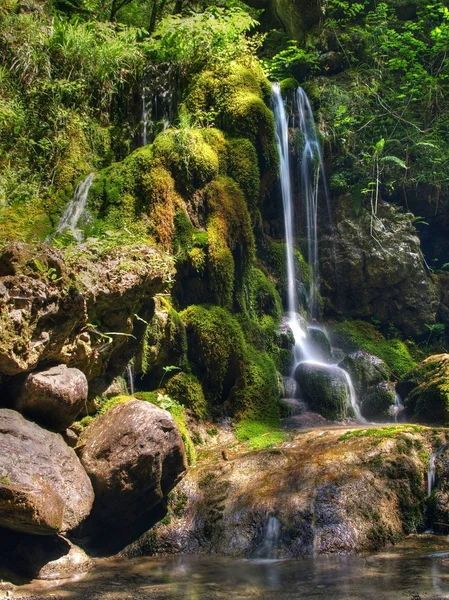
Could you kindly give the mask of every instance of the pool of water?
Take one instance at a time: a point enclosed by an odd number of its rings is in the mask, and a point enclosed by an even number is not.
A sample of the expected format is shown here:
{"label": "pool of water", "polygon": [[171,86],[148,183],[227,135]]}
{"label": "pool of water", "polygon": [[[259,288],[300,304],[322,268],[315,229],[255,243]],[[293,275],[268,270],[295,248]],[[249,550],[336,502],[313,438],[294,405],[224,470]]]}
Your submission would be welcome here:
{"label": "pool of water", "polygon": [[424,600],[449,599],[449,540],[444,537],[425,535],[411,537],[395,547],[381,553],[362,556],[330,556],[291,561],[243,560],[212,556],[186,556],[126,559],[118,558],[100,560],[92,570],[76,579],[56,582],[33,581],[14,589],[10,598],[20,599],[117,600],[296,600],[302,599],[341,600]]}

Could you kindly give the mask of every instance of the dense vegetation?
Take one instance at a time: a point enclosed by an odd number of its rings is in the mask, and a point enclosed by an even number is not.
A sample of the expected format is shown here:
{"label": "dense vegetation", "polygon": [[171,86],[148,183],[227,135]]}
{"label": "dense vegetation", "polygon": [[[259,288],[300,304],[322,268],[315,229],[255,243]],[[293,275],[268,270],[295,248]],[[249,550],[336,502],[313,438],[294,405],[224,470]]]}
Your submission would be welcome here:
{"label": "dense vegetation", "polygon": [[[55,234],[57,223],[78,182],[95,171],[85,214],[79,224],[88,251],[100,254],[116,246],[140,243],[158,246],[176,259],[176,276],[168,292],[172,296],[159,301],[150,321],[136,315],[145,331],[134,361],[147,389],[171,396],[177,411],[181,401],[199,418],[229,414],[237,420],[240,439],[259,439],[261,422],[276,439],[279,416],[280,373],[287,373],[291,360],[288,340],[278,330],[286,287],[284,249],[266,199],[273,197],[278,165],[268,77],[282,79],[283,94],[289,95],[299,81],[306,88],[317,115],[334,195],[351,194],[355,214],[366,209],[375,214],[381,197],[408,206],[408,197],[419,198],[416,210],[445,206],[448,190],[448,73],[449,11],[441,2],[417,0],[409,5],[332,0],[323,5],[324,17],[292,40],[278,28],[268,27],[263,12],[236,1],[192,6],[177,2],[52,0],[47,2],[6,0],[0,10],[0,247],[12,239],[36,243],[45,239],[72,257],[77,243],[69,230]],[[416,364],[401,339],[386,340],[370,325],[355,321],[335,328],[345,342],[384,358],[398,378]],[[300,297],[307,297],[311,270],[297,250],[297,271],[301,279]],[[443,252],[434,257],[436,268],[447,267]],[[145,125],[149,143],[142,147]]]}

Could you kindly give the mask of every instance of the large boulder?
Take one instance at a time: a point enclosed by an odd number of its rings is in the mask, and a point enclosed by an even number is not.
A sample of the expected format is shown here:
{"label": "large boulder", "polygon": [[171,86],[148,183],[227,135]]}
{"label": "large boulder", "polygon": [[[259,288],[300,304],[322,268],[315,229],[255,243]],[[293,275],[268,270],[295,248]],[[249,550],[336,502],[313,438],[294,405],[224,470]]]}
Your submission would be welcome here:
{"label": "large boulder", "polygon": [[17,412],[7,409],[0,409],[0,446],[2,450],[0,454],[0,526],[22,532],[45,535],[72,530],[82,522],[90,512],[94,498],[92,486],[74,451],[65,444],[61,436],[47,431],[37,425],[26,420]]}
{"label": "large boulder", "polygon": [[307,403],[311,410],[317,412],[326,418],[332,420],[339,420],[354,416],[351,406],[351,394],[347,379],[343,370],[338,367],[305,362],[298,365],[295,371],[294,377],[298,383],[303,398]]}
{"label": "large boulder", "polygon": [[90,521],[97,527],[111,527],[115,529],[125,529],[158,504],[182,478],[187,469],[187,461],[183,442],[174,420],[168,412],[144,401],[133,400],[116,405],[87,428],[81,442],[80,459],[91,479],[95,490],[95,501]]}
{"label": "large boulder", "polygon": [[85,404],[88,393],[88,384],[85,375],[79,370],[75,368],[69,368],[65,365],[59,365],[47,369],[17,377],[12,386],[12,394],[13,408],[46,427],[56,431],[62,431],[71,425]]}
{"label": "large boulder", "polygon": [[384,381],[369,388],[363,397],[361,404],[361,410],[362,414],[366,419],[384,422],[391,421],[394,416],[393,409],[395,405],[396,395],[394,387],[392,383]]}
{"label": "large boulder", "polygon": [[403,399],[405,408],[409,417],[415,421],[434,424],[439,423],[444,424],[449,421],[449,354],[442,354],[430,356],[412,370],[397,385],[397,390]]}
{"label": "large boulder", "polygon": [[393,324],[406,336],[417,336],[426,334],[426,324],[435,322],[439,304],[439,292],[437,284],[426,269],[417,235],[412,223],[412,216],[398,212],[395,208],[383,202],[378,203],[377,218],[372,218],[370,211],[364,209],[357,215],[355,211],[353,199],[347,196],[339,198],[335,206],[334,226],[329,233],[323,233],[320,246],[321,252],[320,273],[326,284],[322,286],[322,293],[325,297],[327,310],[336,314],[368,319],[373,317],[384,324]]}

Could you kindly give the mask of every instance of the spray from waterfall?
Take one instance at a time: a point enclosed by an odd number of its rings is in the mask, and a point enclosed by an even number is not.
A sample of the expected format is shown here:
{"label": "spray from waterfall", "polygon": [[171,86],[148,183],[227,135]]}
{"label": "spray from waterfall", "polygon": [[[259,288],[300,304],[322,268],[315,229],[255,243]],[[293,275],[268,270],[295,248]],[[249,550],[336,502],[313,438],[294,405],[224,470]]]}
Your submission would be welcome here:
{"label": "spray from waterfall", "polygon": [[66,208],[66,209],[61,217],[54,234],[62,233],[64,230],[69,229],[72,233],[74,238],[78,241],[82,241],[83,236],[81,231],[77,227],[80,218],[84,212],[88,197],[88,193],[93,181],[95,174],[91,172],[85,179],[78,183],[72,198]]}

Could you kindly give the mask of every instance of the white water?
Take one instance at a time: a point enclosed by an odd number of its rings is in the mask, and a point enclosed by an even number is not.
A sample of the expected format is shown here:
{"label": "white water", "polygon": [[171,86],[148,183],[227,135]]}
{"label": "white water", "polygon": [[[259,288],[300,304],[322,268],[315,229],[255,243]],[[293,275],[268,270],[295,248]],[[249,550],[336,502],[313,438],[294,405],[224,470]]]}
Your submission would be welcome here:
{"label": "white water", "polygon": [[275,516],[271,515],[268,520],[265,526],[262,543],[256,553],[258,558],[272,559],[277,558],[277,554],[279,543],[281,529],[281,525],[279,521]]}
{"label": "white water", "polygon": [[142,145],[145,146],[147,145],[147,137],[148,121],[148,117],[146,101],[145,92],[145,87],[142,94],[142,120],[143,124],[142,141]]}
{"label": "white water", "polygon": [[62,232],[67,229],[71,231],[75,239],[78,241],[82,241],[82,232],[77,227],[80,218],[85,209],[89,190],[94,178],[95,173],[91,173],[77,185],[73,196],[61,217],[55,232],[57,234]]}
{"label": "white water", "polygon": [[[287,280],[287,323],[293,334],[295,342],[293,374],[298,364],[306,362],[328,369],[337,369],[343,373],[347,383],[351,407],[357,420],[363,423],[367,422],[361,415],[355,391],[349,373],[337,366],[325,363],[316,348],[309,342],[306,331],[301,324],[298,312],[299,308],[296,287],[296,273],[294,265],[294,213],[291,178],[288,131],[288,120],[278,82],[272,85],[276,140],[280,162],[280,178],[284,217],[286,248]],[[319,273],[318,268],[317,205],[319,174],[324,175],[320,149],[310,104],[303,89],[298,87],[296,101],[301,131],[304,137],[304,147],[300,169],[300,185],[306,200],[308,251],[308,260],[313,272],[309,306],[309,312],[312,317],[317,314],[317,298]]]}
{"label": "white water", "polygon": [[392,413],[394,417],[394,421],[397,422],[398,418],[398,416],[404,409],[404,405],[403,405],[401,396],[397,393],[396,392],[395,399],[395,403],[392,408]]}
{"label": "white water", "polygon": [[437,458],[441,455],[444,450],[446,450],[449,444],[444,444],[434,453],[430,457],[428,470],[427,477],[427,497],[430,497],[436,480],[436,474],[435,463]]}

